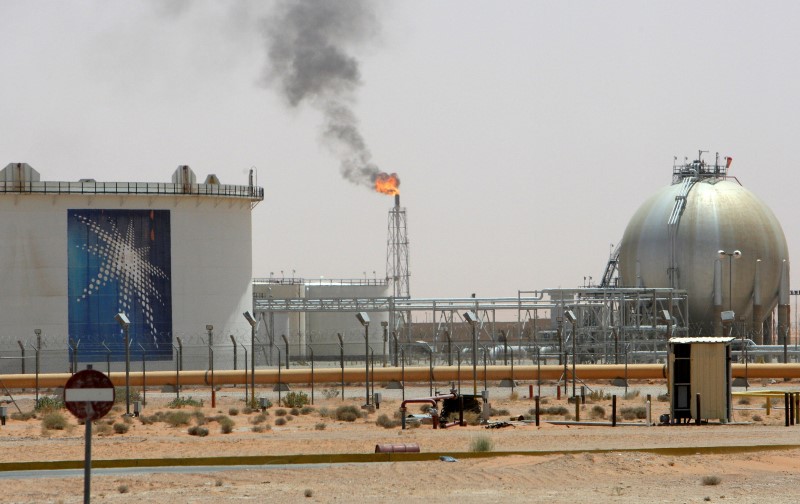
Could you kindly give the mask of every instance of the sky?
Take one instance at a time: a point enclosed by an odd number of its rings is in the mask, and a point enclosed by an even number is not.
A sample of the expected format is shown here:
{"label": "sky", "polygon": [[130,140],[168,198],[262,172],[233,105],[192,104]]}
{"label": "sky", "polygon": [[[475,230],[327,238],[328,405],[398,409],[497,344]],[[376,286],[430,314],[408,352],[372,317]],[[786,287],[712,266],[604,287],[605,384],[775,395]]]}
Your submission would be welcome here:
{"label": "sky", "polygon": [[[673,157],[695,159],[699,149],[735,158],[730,173],[765,202],[782,222],[792,260],[800,249],[800,229],[795,218],[799,178],[795,147],[800,126],[800,37],[800,4],[793,2],[694,2],[398,0],[367,3],[367,11],[335,17],[337,33],[354,72],[341,97],[364,144],[361,152],[377,170],[399,174],[402,204],[407,210],[412,297],[517,296],[517,291],[583,285],[589,276],[598,281],[632,214],[650,195],[671,182]],[[47,180],[75,180],[168,182],[177,165],[189,164],[201,180],[213,172],[225,184],[246,184],[249,169],[254,167],[266,198],[253,210],[253,275],[340,278],[384,277],[386,261],[387,215],[393,200],[341,176],[341,152],[326,131],[326,94],[290,102],[275,70],[274,45],[284,40],[280,15],[287,6],[268,1],[0,1],[0,164],[28,162]],[[791,287],[800,286],[800,267],[793,268]]]}

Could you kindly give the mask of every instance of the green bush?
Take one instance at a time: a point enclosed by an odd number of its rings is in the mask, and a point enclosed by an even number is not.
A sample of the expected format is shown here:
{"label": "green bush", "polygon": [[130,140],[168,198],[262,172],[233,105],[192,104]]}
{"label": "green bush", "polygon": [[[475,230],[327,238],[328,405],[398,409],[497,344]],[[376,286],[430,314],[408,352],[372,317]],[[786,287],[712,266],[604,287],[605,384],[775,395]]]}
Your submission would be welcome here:
{"label": "green bush", "polygon": [[471,440],[469,451],[472,452],[491,452],[493,449],[493,441],[489,437],[485,436],[477,436]]}
{"label": "green bush", "polygon": [[114,423],[113,428],[114,432],[118,434],[123,434],[127,433],[129,429],[129,425],[125,423]]}
{"label": "green bush", "polygon": [[287,422],[285,418],[283,417],[279,417],[274,422],[276,426],[282,426],[286,424]]}
{"label": "green bush", "polygon": [[300,409],[300,414],[305,415],[307,415],[315,411],[313,407],[309,406],[306,406]]}
{"label": "green bush", "polygon": [[45,414],[42,419],[42,428],[45,430],[64,430],[67,425],[67,421],[65,416],[61,413],[57,411],[52,411]]}
{"label": "green bush", "polygon": [[39,398],[39,401],[35,408],[35,411],[45,413],[59,410],[64,409],[64,405],[63,398],[58,396],[44,396]]}
{"label": "green bush", "polygon": [[275,410],[275,414],[278,418],[279,417],[287,415],[287,410],[282,408],[279,408]]}
{"label": "green bush", "polygon": [[296,416],[300,415],[300,409],[295,407],[290,410],[290,414]]}
{"label": "green bush", "polygon": [[194,400],[191,396],[184,398],[176,398],[171,401],[167,404],[167,407],[172,409],[181,408],[188,406],[191,407],[203,407],[203,400]]}
{"label": "green bush", "polygon": [[229,408],[228,412],[230,416],[236,416],[240,413],[239,412],[238,408]]}
{"label": "green bush", "polygon": [[299,408],[309,403],[308,395],[301,391],[293,391],[286,394],[283,399],[283,405],[290,408]]}

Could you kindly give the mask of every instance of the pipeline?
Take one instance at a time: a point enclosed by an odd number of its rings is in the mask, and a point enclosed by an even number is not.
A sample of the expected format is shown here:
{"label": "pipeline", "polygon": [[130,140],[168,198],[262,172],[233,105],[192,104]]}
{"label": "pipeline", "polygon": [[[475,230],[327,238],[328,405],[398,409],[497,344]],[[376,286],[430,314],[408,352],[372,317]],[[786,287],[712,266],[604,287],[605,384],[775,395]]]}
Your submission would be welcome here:
{"label": "pipeline", "polygon": [[[426,403],[431,405],[433,408],[433,412],[431,413],[433,429],[437,429],[439,423],[438,406],[438,401],[448,399],[457,399],[458,395],[454,392],[451,392],[450,394],[427,397],[423,398],[407,399],[402,402],[400,408],[402,423],[402,429],[405,429],[405,417],[407,409],[405,405],[410,403],[415,404],[422,404]],[[443,428],[446,428],[451,425],[446,424]]]}
{"label": "pipeline", "polygon": [[[628,364],[626,373],[626,365],[598,365],[584,364],[576,366],[576,376],[585,380],[613,379],[626,377],[630,379],[665,379],[667,370],[665,364]],[[733,377],[745,377],[754,379],[769,378],[800,378],[800,363],[751,363],[746,370],[744,364],[735,363],[731,365]],[[313,383],[363,382],[364,368],[345,368],[344,373],[338,368],[314,369]],[[514,379],[524,381],[560,379],[563,373],[563,365],[545,365],[540,367],[528,365],[514,367]],[[251,373],[238,370],[214,370],[214,381],[215,385],[226,385],[250,383]],[[34,388],[36,383],[35,374],[7,374],[0,377],[8,389]],[[486,378],[482,365],[477,368],[478,380],[499,380],[511,378],[511,366],[486,366]],[[312,383],[311,369],[282,369],[280,379],[281,383]],[[210,373],[206,371],[180,371],[180,384],[196,386],[210,385]],[[176,371],[151,371],[146,374],[147,386],[175,385]],[[39,374],[39,388],[63,387],[72,374],[68,373]],[[378,382],[400,381],[403,377],[401,367],[374,368],[374,379]],[[433,367],[433,381],[448,382],[459,380],[458,368],[454,366]],[[427,382],[430,377],[430,367],[405,367],[405,382]],[[278,371],[273,369],[255,371],[255,382],[262,385],[278,383]],[[109,375],[115,386],[125,386],[125,372],[113,372]],[[130,372],[130,386],[142,386],[143,378],[141,371]],[[460,380],[466,382],[472,379],[472,367],[462,365]]]}

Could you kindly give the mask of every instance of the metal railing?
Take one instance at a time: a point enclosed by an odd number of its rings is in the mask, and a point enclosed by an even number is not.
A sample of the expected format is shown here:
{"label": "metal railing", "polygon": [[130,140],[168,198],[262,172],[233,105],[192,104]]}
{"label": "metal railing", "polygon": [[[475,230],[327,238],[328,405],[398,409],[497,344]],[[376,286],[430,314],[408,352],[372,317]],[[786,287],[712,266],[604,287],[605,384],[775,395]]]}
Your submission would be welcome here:
{"label": "metal railing", "polygon": [[264,197],[264,188],[255,186],[212,184],[153,183],[145,182],[107,182],[85,181],[74,182],[52,181],[25,182],[19,181],[0,181],[0,193],[57,194],[87,194],[140,195],[182,195],[215,196],[247,199],[253,201],[262,201]]}

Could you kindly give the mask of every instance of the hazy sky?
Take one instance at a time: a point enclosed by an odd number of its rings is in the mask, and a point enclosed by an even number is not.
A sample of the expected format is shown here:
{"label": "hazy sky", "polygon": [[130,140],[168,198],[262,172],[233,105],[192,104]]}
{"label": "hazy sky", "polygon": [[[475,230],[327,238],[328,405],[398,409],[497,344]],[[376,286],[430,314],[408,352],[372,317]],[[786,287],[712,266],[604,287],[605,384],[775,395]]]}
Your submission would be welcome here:
{"label": "hazy sky", "polygon": [[[800,126],[800,4],[793,2],[552,2],[520,1],[486,2],[455,0],[375,2],[374,23],[346,40],[348,53],[357,59],[360,78],[348,103],[377,168],[401,175],[402,206],[407,206],[412,296],[514,296],[518,290],[579,286],[585,276],[601,277],[612,244],[619,240],[631,215],[648,196],[670,182],[673,156],[694,158],[699,148],[735,158],[731,173],[769,205],[782,223],[794,260],[800,247],[800,229],[795,218],[800,178],[796,144]],[[323,117],[317,104],[288,105],[269,76],[264,20],[276,6],[269,2],[0,1],[0,163],[29,162],[46,180],[167,181],[178,164],[189,164],[201,179],[214,172],[223,183],[247,184],[247,171],[254,166],[267,197],[253,212],[254,276],[284,273],[307,277],[346,278],[385,275],[387,213],[393,200],[342,178],[337,160],[323,142]],[[792,288],[800,285],[800,263],[794,261]]]}

